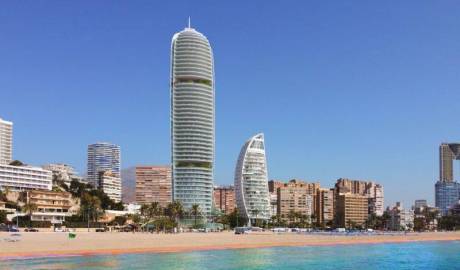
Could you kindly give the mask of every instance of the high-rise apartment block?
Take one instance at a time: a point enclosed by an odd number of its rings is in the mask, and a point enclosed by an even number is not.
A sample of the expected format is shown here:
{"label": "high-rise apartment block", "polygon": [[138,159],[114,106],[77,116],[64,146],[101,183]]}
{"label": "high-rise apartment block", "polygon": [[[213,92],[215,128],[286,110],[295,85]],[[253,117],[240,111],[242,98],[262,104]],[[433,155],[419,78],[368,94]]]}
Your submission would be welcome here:
{"label": "high-rise apartment block", "polygon": [[116,202],[121,202],[122,195],[121,176],[110,171],[101,171],[99,172],[98,181],[98,188],[102,190],[109,198]]}
{"label": "high-rise apartment block", "polygon": [[368,198],[368,208],[369,214],[375,214],[379,216],[383,215],[384,209],[384,195],[383,186],[379,184],[369,181],[352,180],[352,179],[341,178],[336,181],[335,187],[335,196],[339,196],[341,194],[355,194],[364,196]]}
{"label": "high-rise apartment block", "polygon": [[89,145],[88,144],[87,174],[87,178],[88,182],[92,184],[96,188],[98,188],[99,182],[99,176],[101,172],[108,172],[112,173],[116,177],[120,177],[120,146],[109,143],[102,142]]}
{"label": "high-rise apartment block", "polygon": [[213,54],[208,38],[189,26],[173,36],[171,47],[171,120],[173,184],[172,192],[174,200],[181,202],[185,209],[189,209],[195,204],[199,205],[202,213],[209,217],[211,213],[213,192],[214,136],[215,125],[214,120],[214,71]]}
{"label": "high-rise apartment block", "polygon": [[456,182],[454,178],[454,172],[453,167],[454,160],[460,160],[460,143],[442,143],[439,148],[440,168],[440,172],[439,181],[435,185],[435,204],[440,210],[442,215],[447,215],[451,207],[460,200],[460,183]]}
{"label": "high-rise apartment block", "polygon": [[384,195],[383,186],[380,186],[382,185],[371,182],[367,187],[366,194],[369,199],[369,214],[374,214],[377,216],[382,216],[384,212]]}
{"label": "high-rise apartment block", "polygon": [[324,226],[331,225],[333,225],[332,224],[334,220],[334,189],[328,189],[320,188],[317,192],[316,201],[317,199],[316,206],[316,215],[318,223],[319,224]]}
{"label": "high-rise apartment block", "polygon": [[442,215],[444,216],[448,214],[449,210],[453,205],[459,201],[460,197],[460,183],[456,182],[438,181],[435,185],[435,204],[439,209]]}
{"label": "high-rise apartment block", "polygon": [[278,214],[278,188],[284,185],[285,184],[281,181],[277,180],[270,180],[268,183],[269,190],[270,206],[270,216],[277,216]]}
{"label": "high-rise apartment block", "polygon": [[223,186],[221,187],[214,187],[214,203],[215,207],[225,214],[229,214],[233,212],[236,206],[235,191],[234,187],[232,186]]}
{"label": "high-rise apartment block", "polygon": [[171,166],[167,165],[163,166],[137,166],[135,174],[136,180],[135,196],[137,204],[149,204],[153,202],[158,202],[162,207],[166,207],[172,200],[172,191]]}
{"label": "high-rise apartment block", "polygon": [[460,160],[460,143],[442,143],[439,148],[440,160],[440,181],[445,182],[454,182],[453,163],[454,160]]}
{"label": "high-rise apartment block", "polygon": [[246,141],[241,150],[238,159],[235,171],[235,176],[234,180],[237,206],[241,214],[248,219],[251,224],[258,220],[266,220],[270,219],[270,200],[268,186],[267,165],[265,153],[265,144],[263,134],[258,134]]}
{"label": "high-rise apartment block", "polygon": [[341,193],[337,195],[336,202],[335,212],[336,216],[336,226],[347,228],[364,227],[366,222],[368,218],[368,197],[363,195],[356,194],[350,193]]}
{"label": "high-rise apartment block", "polygon": [[288,219],[289,213],[294,212],[298,212],[309,217],[314,213],[316,208],[315,205],[316,201],[315,200],[317,191],[320,187],[320,183],[309,183],[295,179],[293,179],[279,187],[278,186],[277,192],[278,206],[277,213],[280,217],[284,219]]}
{"label": "high-rise apartment block", "polygon": [[13,123],[8,121],[6,121],[0,118],[0,164],[9,164],[12,160],[12,155],[13,149],[12,151],[13,137]]}

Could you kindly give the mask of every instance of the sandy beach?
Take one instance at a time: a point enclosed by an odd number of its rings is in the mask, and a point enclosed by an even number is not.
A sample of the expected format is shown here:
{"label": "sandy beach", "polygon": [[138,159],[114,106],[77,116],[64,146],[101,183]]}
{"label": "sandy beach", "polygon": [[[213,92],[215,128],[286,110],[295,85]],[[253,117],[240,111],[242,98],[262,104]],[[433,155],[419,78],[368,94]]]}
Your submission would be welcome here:
{"label": "sandy beach", "polygon": [[68,239],[67,233],[40,232],[36,233],[21,233],[20,242],[8,242],[3,239],[10,237],[10,233],[0,233],[0,260],[22,257],[33,257],[56,256],[136,253],[184,252],[189,251],[227,249],[255,248],[262,247],[295,246],[334,245],[363,244],[392,243],[420,241],[460,241],[460,232],[415,233],[388,235],[361,235],[357,236],[335,235],[315,235],[290,233],[278,234],[268,232],[243,235],[236,235],[232,232],[212,233],[151,234],[147,233],[110,233],[80,232],[75,239]]}

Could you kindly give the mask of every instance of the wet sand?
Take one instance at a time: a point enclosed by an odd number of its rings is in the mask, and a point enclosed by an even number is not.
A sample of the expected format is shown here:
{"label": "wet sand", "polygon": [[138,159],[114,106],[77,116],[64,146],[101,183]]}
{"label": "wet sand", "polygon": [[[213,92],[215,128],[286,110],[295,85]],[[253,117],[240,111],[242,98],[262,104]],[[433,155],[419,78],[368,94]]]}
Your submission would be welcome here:
{"label": "wet sand", "polygon": [[4,238],[10,238],[10,233],[0,233],[0,260],[24,257],[39,257],[56,256],[117,254],[134,253],[149,253],[182,252],[205,250],[235,249],[288,246],[311,246],[365,244],[392,243],[423,241],[460,241],[460,232],[415,233],[387,235],[358,235],[354,236],[338,235],[319,235],[288,233],[277,234],[270,232],[236,235],[232,232],[210,233],[153,234],[147,233],[112,233],[78,232],[76,239],[69,239],[67,233],[44,232],[30,233],[22,232],[19,242],[6,242]]}

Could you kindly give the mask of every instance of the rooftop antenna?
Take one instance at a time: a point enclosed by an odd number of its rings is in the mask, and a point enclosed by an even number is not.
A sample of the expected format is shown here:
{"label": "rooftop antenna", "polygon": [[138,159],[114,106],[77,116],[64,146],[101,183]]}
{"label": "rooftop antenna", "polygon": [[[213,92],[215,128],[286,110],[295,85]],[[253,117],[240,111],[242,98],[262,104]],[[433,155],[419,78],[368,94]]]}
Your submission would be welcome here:
{"label": "rooftop antenna", "polygon": [[191,19],[189,15],[188,20],[188,28],[191,28]]}

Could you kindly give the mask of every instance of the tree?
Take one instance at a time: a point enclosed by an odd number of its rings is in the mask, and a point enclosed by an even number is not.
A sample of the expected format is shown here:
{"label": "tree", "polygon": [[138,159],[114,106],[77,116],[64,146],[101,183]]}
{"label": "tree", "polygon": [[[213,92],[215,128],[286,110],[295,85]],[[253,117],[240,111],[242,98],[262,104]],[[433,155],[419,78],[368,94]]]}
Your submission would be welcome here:
{"label": "tree", "polygon": [[10,192],[10,188],[8,186],[4,186],[4,188],[3,186],[1,191],[0,189],[0,201],[4,201],[7,202],[8,200],[8,195]]}
{"label": "tree", "polygon": [[423,217],[418,217],[414,218],[414,230],[417,231],[424,231],[426,228],[426,219]]}
{"label": "tree", "polygon": [[99,213],[100,213],[102,209],[100,200],[97,196],[93,196],[88,193],[83,193],[83,194],[81,198],[81,204],[80,209],[82,217],[83,216],[87,216],[87,221],[89,221],[91,216],[92,220],[97,222]]}
{"label": "tree", "polygon": [[5,194],[1,189],[0,191],[0,201],[5,201],[6,203],[7,199],[7,198]]}
{"label": "tree", "polygon": [[81,198],[83,193],[86,192],[88,192],[91,188],[92,186],[89,184],[82,183],[75,179],[74,178],[71,182],[69,189],[69,191],[74,197]]}
{"label": "tree", "polygon": [[183,217],[185,211],[184,210],[182,203],[178,201],[174,201],[170,203],[169,203],[165,211],[168,217],[173,221],[177,223],[178,219],[182,217]]}
{"label": "tree", "polygon": [[159,202],[152,202],[149,207],[150,214],[151,218],[155,218],[161,215],[162,211],[163,211],[161,206]]}
{"label": "tree", "polygon": [[37,205],[33,203],[26,203],[23,207],[23,211],[28,215],[30,219],[29,222],[29,227],[33,226],[32,225],[31,217],[32,217],[33,212],[37,210]]}
{"label": "tree", "polygon": [[222,217],[223,222],[221,223],[227,224],[231,227],[229,228],[234,228],[240,226],[240,224],[246,224],[248,220],[247,219],[247,218],[240,216],[240,213],[237,207],[231,213]]}
{"label": "tree", "polygon": [[2,210],[0,210],[0,223],[6,223],[7,221],[7,212]]}
{"label": "tree", "polygon": [[148,216],[149,211],[149,207],[151,207],[147,204],[142,204],[140,210],[141,215],[144,217]]}
{"label": "tree", "polygon": [[377,224],[377,215],[374,213],[373,213],[369,215],[367,220],[366,221],[365,226],[366,224],[366,228],[370,228],[375,229]]}
{"label": "tree", "polygon": [[14,160],[13,162],[12,160],[9,164],[9,165],[14,166],[24,166],[24,163],[18,160]]}
{"label": "tree", "polygon": [[447,216],[443,216],[439,221],[439,228],[445,230],[459,230],[460,228],[460,216],[456,215],[449,215]]}
{"label": "tree", "polygon": [[290,210],[288,214],[289,224],[291,226],[293,226],[296,221],[296,216],[297,218],[296,212],[294,210]]}
{"label": "tree", "polygon": [[197,225],[197,217],[200,216],[201,218],[201,213],[200,206],[197,204],[193,204],[191,209],[190,213],[194,218],[194,227],[198,226]]}

